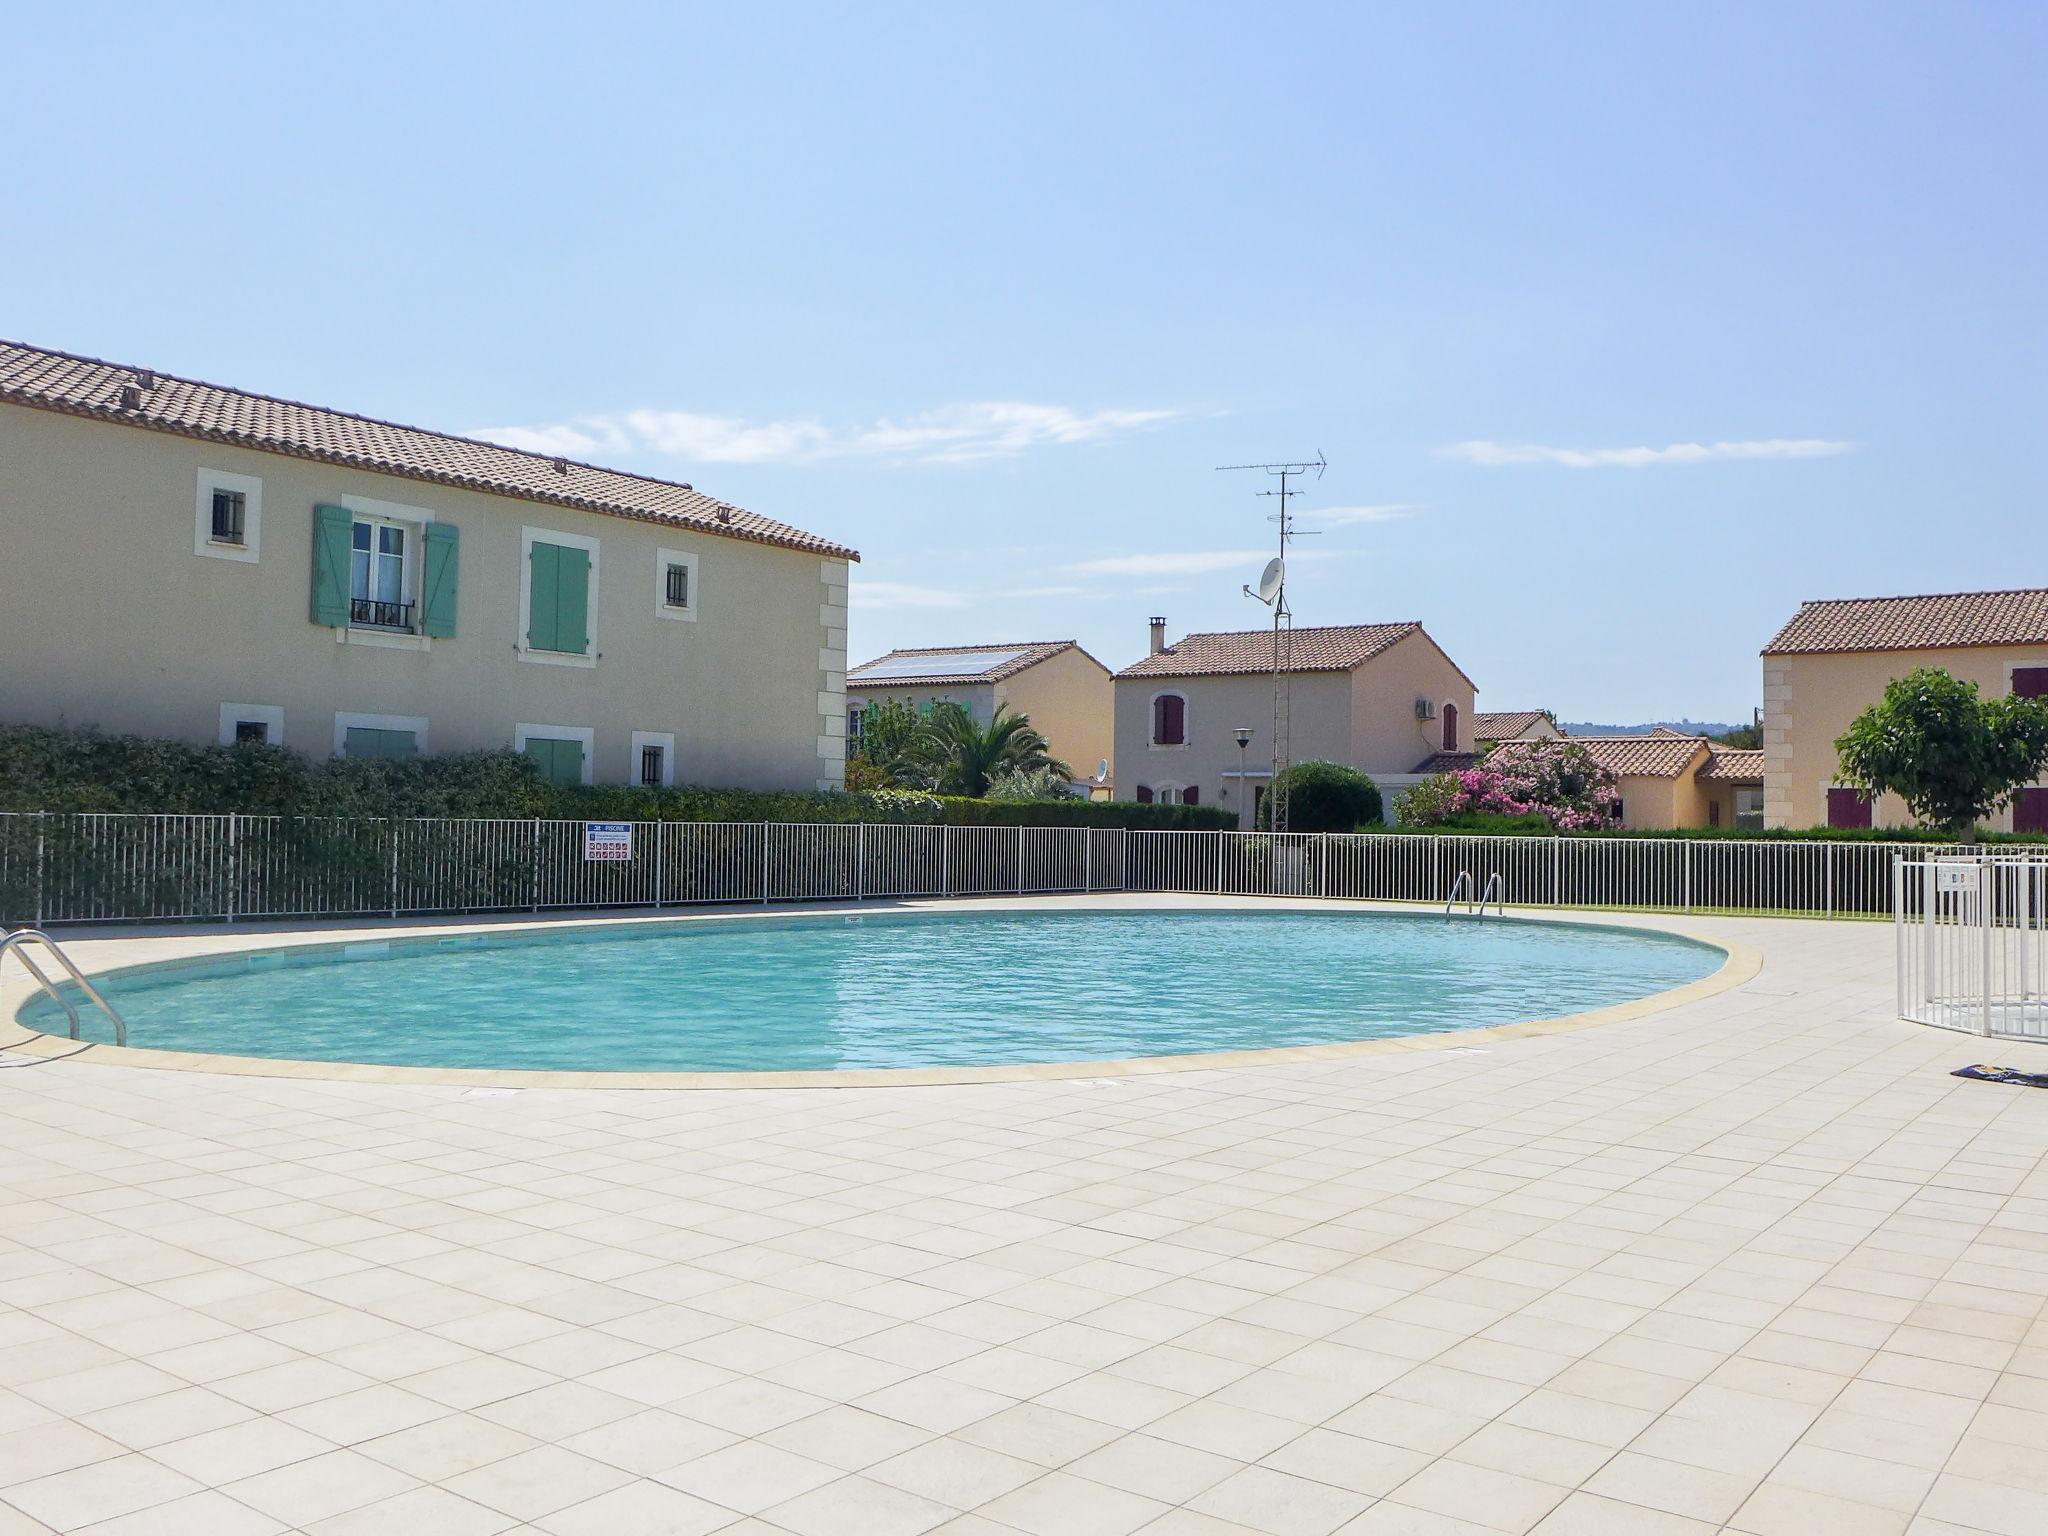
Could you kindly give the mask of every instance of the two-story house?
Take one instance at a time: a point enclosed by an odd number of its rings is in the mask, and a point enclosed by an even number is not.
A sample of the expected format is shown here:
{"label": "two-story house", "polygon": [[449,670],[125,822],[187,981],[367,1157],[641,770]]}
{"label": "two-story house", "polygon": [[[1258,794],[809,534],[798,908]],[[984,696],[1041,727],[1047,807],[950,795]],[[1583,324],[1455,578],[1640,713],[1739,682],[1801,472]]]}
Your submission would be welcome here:
{"label": "two-story house", "polygon": [[1113,734],[1113,685],[1110,670],[1070,639],[1065,641],[898,648],[847,673],[849,739],[857,749],[862,712],[884,702],[900,703],[926,714],[939,702],[955,702],[985,726],[1000,709],[1026,716],[1049,744],[1052,756],[1068,764],[1077,776],[1077,791],[1103,794],[1112,780]]}
{"label": "two-story house", "polygon": [[847,570],[856,552],[678,484],[17,343],[0,345],[0,721],[100,728],[202,742],[257,738],[318,755],[381,756],[511,746],[563,782],[706,783],[809,789],[843,782]]}
{"label": "two-story house", "polygon": [[[1921,667],[1937,667],[1977,684],[1984,695],[2048,696],[2048,588],[1806,602],[1763,650],[1763,809],[1767,826],[1909,826],[1913,817],[1893,795],[1873,802],[1838,781],[1834,743],[1864,709],[1880,700],[1889,681]],[[1989,823],[1996,830],[2048,833],[2048,782],[2021,790],[2012,805]]]}
{"label": "two-story house", "polygon": [[[1149,655],[1116,675],[1116,765],[1120,798],[1188,804],[1209,803],[1236,809],[1241,826],[1251,826],[1271,775],[1273,636],[1271,629],[1190,634],[1168,646],[1165,618],[1150,619]],[[1295,628],[1292,633],[1289,702],[1291,760],[1323,759],[1357,768],[1379,780],[1413,781],[1415,763],[1437,751],[1460,751],[1475,707],[1476,687],[1416,621],[1381,624]],[[1240,748],[1238,732],[1250,733]]]}

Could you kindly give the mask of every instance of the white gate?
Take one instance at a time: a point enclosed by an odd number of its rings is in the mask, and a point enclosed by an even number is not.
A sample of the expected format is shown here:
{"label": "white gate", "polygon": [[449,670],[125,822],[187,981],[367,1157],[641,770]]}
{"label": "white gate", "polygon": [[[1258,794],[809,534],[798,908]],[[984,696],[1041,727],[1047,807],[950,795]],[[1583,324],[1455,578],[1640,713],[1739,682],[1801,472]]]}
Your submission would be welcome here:
{"label": "white gate", "polygon": [[1982,1035],[2048,1042],[2048,857],[2038,854],[1983,853],[1903,859],[1895,866],[1894,912],[1898,1011],[1904,1019]]}

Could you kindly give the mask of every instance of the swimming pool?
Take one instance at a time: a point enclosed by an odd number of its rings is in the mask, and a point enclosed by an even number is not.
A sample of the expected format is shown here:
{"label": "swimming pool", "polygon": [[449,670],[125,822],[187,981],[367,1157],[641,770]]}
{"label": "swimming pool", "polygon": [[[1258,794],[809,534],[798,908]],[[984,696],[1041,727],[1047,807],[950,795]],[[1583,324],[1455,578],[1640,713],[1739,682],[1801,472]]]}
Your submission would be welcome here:
{"label": "swimming pool", "polygon": [[[240,953],[113,972],[96,980],[128,1021],[130,1046],[224,1055],[409,1066],[590,1071],[775,1071],[1084,1061],[1330,1043],[1476,1027],[1589,1010],[1697,981],[1721,965],[1722,950],[1674,935],[1586,924],[1283,910],[954,910],[645,923],[336,943]],[[69,1027],[60,1009],[40,998],[17,1015],[23,1024],[57,1034]]]}

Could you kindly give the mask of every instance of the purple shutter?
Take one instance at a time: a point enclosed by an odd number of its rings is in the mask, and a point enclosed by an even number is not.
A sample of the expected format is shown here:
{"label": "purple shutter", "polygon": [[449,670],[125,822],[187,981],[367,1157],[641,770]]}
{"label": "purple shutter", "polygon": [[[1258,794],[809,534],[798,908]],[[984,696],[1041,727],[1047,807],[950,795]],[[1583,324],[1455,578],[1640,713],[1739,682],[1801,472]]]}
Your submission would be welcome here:
{"label": "purple shutter", "polygon": [[2015,833],[2048,834],[2048,788],[2034,787],[2021,790],[2015,800],[2013,823]]}
{"label": "purple shutter", "polygon": [[1199,804],[1199,791],[1197,786],[1190,786],[1182,791],[1182,804],[1191,806]]}
{"label": "purple shutter", "polygon": [[2019,697],[2048,698],[2048,667],[2021,667],[2012,670],[2012,694]]}
{"label": "purple shutter", "polygon": [[1180,695],[1163,694],[1155,702],[1155,719],[1154,742],[1163,745],[1178,745],[1185,743],[1185,701]]}
{"label": "purple shutter", "polygon": [[1153,791],[1149,786],[1139,785],[1136,790],[1136,797],[1139,804],[1151,804],[1154,798]]}
{"label": "purple shutter", "polygon": [[1868,828],[1872,826],[1872,805],[1861,790],[1837,787],[1828,789],[1827,800],[1828,825],[1833,828]]}
{"label": "purple shutter", "polygon": [[1442,711],[1442,750],[1446,752],[1459,752],[1458,713],[1456,704],[1446,703]]}

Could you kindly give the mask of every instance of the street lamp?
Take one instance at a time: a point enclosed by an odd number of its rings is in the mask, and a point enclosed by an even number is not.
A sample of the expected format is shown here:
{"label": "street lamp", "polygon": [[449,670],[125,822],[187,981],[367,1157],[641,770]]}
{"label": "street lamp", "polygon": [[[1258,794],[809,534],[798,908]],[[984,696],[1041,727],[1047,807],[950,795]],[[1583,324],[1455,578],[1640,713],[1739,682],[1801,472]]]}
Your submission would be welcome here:
{"label": "street lamp", "polygon": [[[1241,797],[1250,797],[1245,765],[1246,759],[1246,751],[1254,735],[1253,728],[1239,727],[1234,729],[1234,736],[1240,752],[1240,764],[1239,785]],[[1245,813],[1241,810],[1241,818]]]}

